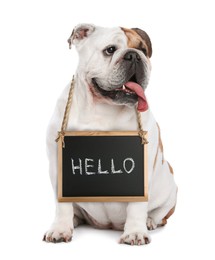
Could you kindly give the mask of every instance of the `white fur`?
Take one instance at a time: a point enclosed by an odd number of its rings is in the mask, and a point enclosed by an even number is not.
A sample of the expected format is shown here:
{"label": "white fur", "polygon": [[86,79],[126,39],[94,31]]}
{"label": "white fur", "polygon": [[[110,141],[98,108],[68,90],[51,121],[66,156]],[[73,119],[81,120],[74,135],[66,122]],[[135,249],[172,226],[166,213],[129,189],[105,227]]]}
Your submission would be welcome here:
{"label": "white fur", "polygon": [[[159,149],[156,166],[153,170],[154,161],[156,156],[158,145],[158,127],[150,109],[142,113],[142,121],[144,130],[148,131],[148,153],[149,157],[148,162],[148,175],[149,197],[148,202],[128,203],[57,203],[57,145],[55,141],[57,133],[60,129],[69,89],[70,85],[68,85],[63,92],[57,103],[56,108],[48,128],[47,137],[47,148],[50,166],[50,177],[56,197],[56,218],[50,229],[45,236],[45,241],[52,241],[63,240],[67,241],[71,238],[74,227],[73,220],[74,215],[75,227],[78,222],[77,217],[83,217],[81,210],[83,210],[100,226],[107,227],[110,223],[115,227],[125,227],[120,241],[124,243],[133,244],[144,244],[150,242],[147,226],[147,218],[150,217],[148,220],[154,228],[161,223],[166,214],[175,206],[177,188],[166,161],[162,162],[162,154]],[[75,87],[72,105],[69,118],[67,130],[94,130],[98,131],[123,130],[137,130],[137,120],[134,108],[120,105],[116,105],[106,102],[96,102],[93,98],[88,86],[90,79],[96,75],[107,79],[108,76],[113,69],[112,65],[102,56],[101,51],[103,47],[113,43],[120,46],[119,52],[114,59],[116,59],[128,48],[126,38],[124,32],[119,28],[111,28],[111,29],[96,27],[95,31],[89,36],[80,41],[76,40],[76,46],[79,53],[80,59],[79,65],[75,77]]]}

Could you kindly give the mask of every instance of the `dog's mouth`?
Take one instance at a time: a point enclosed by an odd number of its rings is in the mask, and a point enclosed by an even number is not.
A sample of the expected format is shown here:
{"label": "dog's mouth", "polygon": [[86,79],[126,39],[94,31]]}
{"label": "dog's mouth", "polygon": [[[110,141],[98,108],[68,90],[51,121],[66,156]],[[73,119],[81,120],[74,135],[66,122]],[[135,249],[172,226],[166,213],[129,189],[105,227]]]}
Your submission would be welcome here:
{"label": "dog's mouth", "polygon": [[97,92],[101,95],[107,98],[109,98],[118,103],[132,105],[136,104],[138,101],[138,103],[137,107],[138,111],[143,112],[147,110],[148,108],[148,104],[145,95],[144,91],[141,85],[136,82],[135,77],[136,76],[134,76],[129,79],[129,81],[124,83],[121,87],[118,87],[114,89],[108,90],[103,89],[97,82],[96,78],[93,78],[92,81],[94,87]]}

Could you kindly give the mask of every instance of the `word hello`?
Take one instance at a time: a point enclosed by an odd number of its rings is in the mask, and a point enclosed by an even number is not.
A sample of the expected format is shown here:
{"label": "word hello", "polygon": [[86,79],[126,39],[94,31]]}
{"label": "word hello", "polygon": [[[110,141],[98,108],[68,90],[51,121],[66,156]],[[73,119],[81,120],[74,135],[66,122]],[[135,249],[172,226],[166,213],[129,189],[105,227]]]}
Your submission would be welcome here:
{"label": "word hello", "polygon": [[88,175],[103,174],[121,174],[124,172],[129,174],[132,173],[135,167],[135,163],[133,159],[131,158],[127,158],[123,160],[122,164],[121,169],[116,169],[114,159],[111,159],[110,162],[110,170],[107,170],[103,169],[101,159],[96,160],[88,158],[82,159],[79,158],[77,163],[72,157],[71,160],[72,172],[75,176],[75,174],[80,174],[80,175],[84,174]]}

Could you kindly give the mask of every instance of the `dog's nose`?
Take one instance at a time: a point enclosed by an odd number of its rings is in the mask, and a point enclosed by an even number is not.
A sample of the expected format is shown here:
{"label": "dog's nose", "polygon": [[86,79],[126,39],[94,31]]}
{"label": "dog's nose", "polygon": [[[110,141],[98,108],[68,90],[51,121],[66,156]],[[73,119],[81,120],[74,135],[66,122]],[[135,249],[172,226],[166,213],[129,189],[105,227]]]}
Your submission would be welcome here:
{"label": "dog's nose", "polygon": [[137,61],[139,61],[141,59],[139,55],[139,54],[134,51],[130,51],[126,53],[123,58],[124,58],[124,60],[132,62]]}

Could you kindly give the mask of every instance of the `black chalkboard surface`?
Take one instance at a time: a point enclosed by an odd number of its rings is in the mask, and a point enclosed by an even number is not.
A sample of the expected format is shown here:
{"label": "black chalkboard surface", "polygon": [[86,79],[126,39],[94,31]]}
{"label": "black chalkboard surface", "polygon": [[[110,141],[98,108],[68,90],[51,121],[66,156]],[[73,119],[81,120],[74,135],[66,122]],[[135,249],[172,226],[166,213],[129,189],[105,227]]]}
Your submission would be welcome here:
{"label": "black chalkboard surface", "polygon": [[121,132],[65,132],[64,141],[66,147],[62,147],[62,143],[58,141],[58,200],[61,202],[67,202],[72,201],[76,202],[91,201],[147,201],[147,191],[148,187],[147,178],[147,144],[143,145],[137,131]]}

